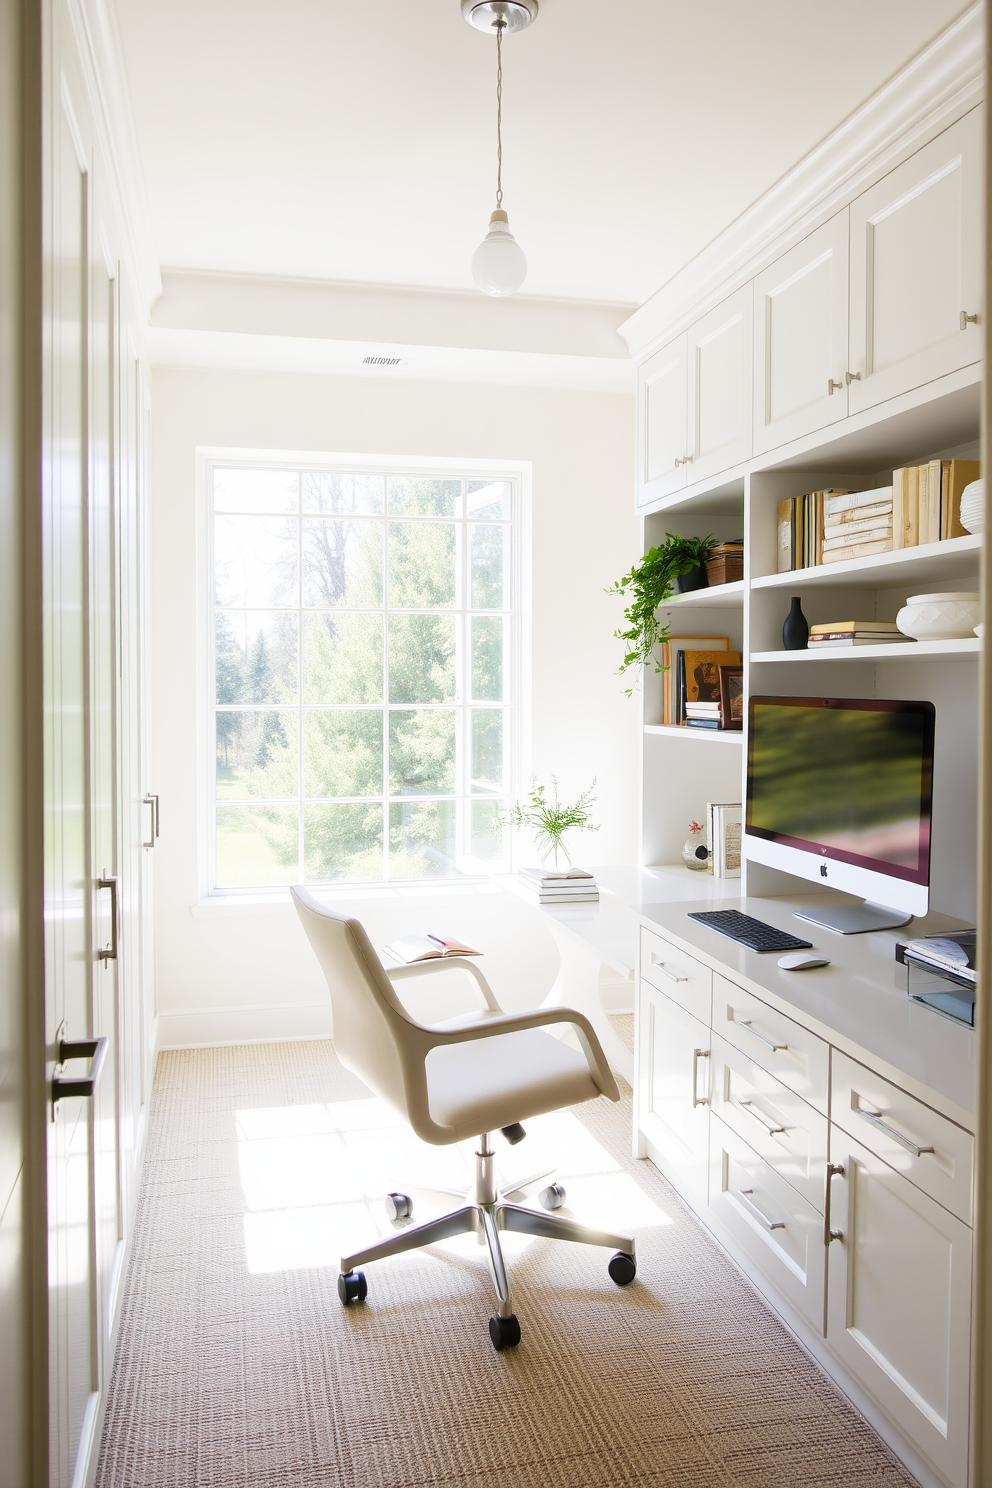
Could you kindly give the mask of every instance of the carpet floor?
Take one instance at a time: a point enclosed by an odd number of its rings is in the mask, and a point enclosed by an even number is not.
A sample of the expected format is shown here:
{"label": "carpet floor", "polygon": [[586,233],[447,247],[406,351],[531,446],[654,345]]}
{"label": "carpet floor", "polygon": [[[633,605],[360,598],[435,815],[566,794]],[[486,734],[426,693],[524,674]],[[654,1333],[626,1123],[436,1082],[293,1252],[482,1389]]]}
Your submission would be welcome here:
{"label": "carpet floor", "polygon": [[[517,1349],[495,1353],[486,1331],[494,1301],[484,1253],[470,1236],[368,1267],[368,1302],[342,1309],[336,1294],[337,1256],[388,1230],[381,1199],[387,1189],[468,1178],[466,1150],[427,1148],[336,1061],[329,1041],[167,1052],[158,1061],[143,1183],[97,1476],[97,1488],[352,1488],[602,1488],[648,1484],[658,1488],[817,1488],[822,1485],[910,1488],[914,1480],[736,1271],[655,1170],[630,1158],[631,1105],[599,1101],[529,1123],[526,1144],[499,1152],[507,1168],[535,1170],[554,1152],[568,1191],[568,1213],[636,1233],[639,1269],[634,1284],[619,1290],[608,1278],[604,1251],[509,1235],[507,1250],[522,1341]],[[448,1206],[414,1192],[419,1219]]]}

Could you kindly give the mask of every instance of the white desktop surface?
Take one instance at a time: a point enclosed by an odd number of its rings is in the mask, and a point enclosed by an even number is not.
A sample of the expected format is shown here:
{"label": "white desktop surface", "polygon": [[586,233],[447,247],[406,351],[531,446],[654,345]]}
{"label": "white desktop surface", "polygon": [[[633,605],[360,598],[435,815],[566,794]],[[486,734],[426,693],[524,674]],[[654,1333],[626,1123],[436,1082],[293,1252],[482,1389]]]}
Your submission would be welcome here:
{"label": "white desktop surface", "polygon": [[790,1014],[850,1056],[870,1064],[919,1097],[936,1104],[949,1116],[971,1127],[975,1101],[975,1032],[911,1000],[906,993],[906,969],[893,958],[897,943],[925,935],[964,927],[964,923],[936,913],[914,920],[902,929],[844,936],[795,917],[795,910],[824,899],[823,895],[788,898],[747,898],[728,905],[809,941],[832,962],[829,966],[790,972],[777,967],[778,953],[755,953],[689,917],[687,911],[715,908],[711,901],[668,903],[645,902],[633,907],[641,923],[785,1013]]}

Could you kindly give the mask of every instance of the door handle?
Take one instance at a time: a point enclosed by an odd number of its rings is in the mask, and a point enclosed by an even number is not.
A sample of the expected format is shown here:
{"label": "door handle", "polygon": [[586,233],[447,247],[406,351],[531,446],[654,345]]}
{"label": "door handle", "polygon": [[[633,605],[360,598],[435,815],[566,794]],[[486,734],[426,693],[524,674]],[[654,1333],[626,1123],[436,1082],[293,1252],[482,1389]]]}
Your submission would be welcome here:
{"label": "door handle", "polygon": [[749,1100],[741,1100],[737,1102],[739,1109],[754,1122],[759,1125],[766,1134],[771,1135],[786,1133],[786,1128],[781,1125],[775,1125]]}
{"label": "door handle", "polygon": [[142,845],[146,847],[154,847],[156,841],[160,834],[160,817],[159,798],[158,794],[148,792],[143,799],[143,803],[151,806],[151,835],[150,840],[144,841]]}
{"label": "door handle", "polygon": [[738,1190],[738,1197],[745,1205],[761,1222],[769,1231],[786,1228],[785,1222],[771,1220],[759,1207],[753,1200],[753,1189],[747,1190]]}
{"label": "door handle", "polygon": [[91,1061],[89,1073],[85,1077],[53,1076],[53,1104],[61,1099],[71,1097],[92,1097],[100,1078],[108,1047],[108,1037],[102,1037],[95,1039],[76,1041],[59,1040],[58,1066],[71,1059],[89,1057]]}
{"label": "door handle", "polygon": [[919,1146],[913,1142],[883,1120],[880,1112],[857,1106],[855,1110],[857,1115],[896,1142],[915,1157],[925,1154],[933,1154],[935,1150],[933,1146]]}
{"label": "door handle", "polygon": [[829,1248],[830,1243],[836,1239],[843,1240],[843,1232],[831,1228],[831,1181],[834,1176],[843,1176],[845,1171],[843,1165],[833,1165],[828,1162],[825,1171],[824,1224],[823,1238],[825,1248]]}
{"label": "door handle", "polygon": [[977,313],[973,314],[968,314],[965,310],[961,310],[959,320],[959,326],[961,331],[966,331],[968,323],[974,323],[977,325],[979,321],[979,316]]}
{"label": "door handle", "polygon": [[832,379],[828,379],[828,395],[832,396],[835,391],[843,391],[845,386],[844,382],[839,382]]}
{"label": "door handle", "polygon": [[669,969],[666,963],[658,958],[656,952],[651,952],[651,965],[658,968],[666,978],[674,982],[686,982],[689,980],[688,976],[676,974]]}
{"label": "door handle", "polygon": [[759,1041],[768,1049],[773,1052],[780,1052],[787,1051],[788,1046],[774,1043],[755,1030],[749,1020],[745,1020],[735,1019],[734,1021]]}
{"label": "door handle", "polygon": [[711,1051],[700,1049],[694,1049],[692,1064],[692,1108],[709,1105],[709,1097],[699,1097],[697,1091],[698,1061],[702,1058],[708,1059]]}
{"label": "door handle", "polygon": [[118,878],[114,875],[98,879],[98,889],[109,889],[111,893],[111,913],[112,917],[111,934],[111,944],[109,948],[105,948],[97,950],[97,958],[101,961],[118,960],[119,926]]}
{"label": "door handle", "polygon": [[849,385],[854,382],[861,380],[861,373],[853,373],[848,370],[845,374],[846,383]]}

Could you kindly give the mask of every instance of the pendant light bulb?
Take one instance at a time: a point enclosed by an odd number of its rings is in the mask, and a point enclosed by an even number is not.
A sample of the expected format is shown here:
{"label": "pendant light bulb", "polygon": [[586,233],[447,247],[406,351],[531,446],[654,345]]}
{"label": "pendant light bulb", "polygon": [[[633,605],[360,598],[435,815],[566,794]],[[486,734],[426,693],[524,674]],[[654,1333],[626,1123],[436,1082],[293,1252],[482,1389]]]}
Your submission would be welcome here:
{"label": "pendant light bulb", "polygon": [[474,253],[471,266],[475,283],[483,292],[496,297],[513,294],[523,284],[527,271],[526,256],[509,230],[507,213],[499,208],[492,213],[487,235]]}

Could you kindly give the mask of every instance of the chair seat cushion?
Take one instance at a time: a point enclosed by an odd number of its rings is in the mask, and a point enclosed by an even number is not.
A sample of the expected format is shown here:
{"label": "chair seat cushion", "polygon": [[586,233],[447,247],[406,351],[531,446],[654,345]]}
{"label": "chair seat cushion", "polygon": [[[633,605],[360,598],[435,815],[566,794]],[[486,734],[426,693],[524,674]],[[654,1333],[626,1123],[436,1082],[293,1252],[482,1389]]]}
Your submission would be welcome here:
{"label": "chair seat cushion", "polygon": [[453,1140],[461,1140],[519,1122],[533,1116],[593,1099],[600,1094],[584,1056],[548,1033],[537,1029],[513,1032],[435,1048],[427,1055],[426,1068],[431,1116],[438,1123],[455,1129]]}

